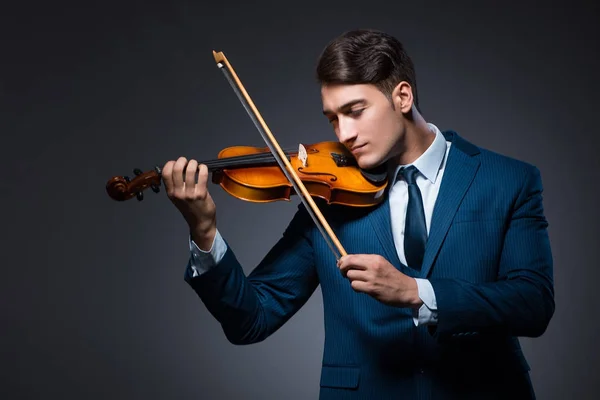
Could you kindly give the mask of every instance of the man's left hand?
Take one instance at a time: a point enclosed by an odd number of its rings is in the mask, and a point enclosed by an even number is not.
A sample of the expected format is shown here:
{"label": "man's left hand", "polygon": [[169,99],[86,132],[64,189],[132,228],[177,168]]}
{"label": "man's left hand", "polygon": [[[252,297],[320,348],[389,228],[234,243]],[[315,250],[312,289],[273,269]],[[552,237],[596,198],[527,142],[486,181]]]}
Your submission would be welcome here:
{"label": "man's left hand", "polygon": [[373,254],[350,254],[340,258],[338,265],[342,274],[350,281],[352,287],[355,291],[368,294],[382,303],[397,307],[403,307],[418,308],[423,304],[418,295],[418,287],[415,279],[404,274],[397,269],[382,256]]}

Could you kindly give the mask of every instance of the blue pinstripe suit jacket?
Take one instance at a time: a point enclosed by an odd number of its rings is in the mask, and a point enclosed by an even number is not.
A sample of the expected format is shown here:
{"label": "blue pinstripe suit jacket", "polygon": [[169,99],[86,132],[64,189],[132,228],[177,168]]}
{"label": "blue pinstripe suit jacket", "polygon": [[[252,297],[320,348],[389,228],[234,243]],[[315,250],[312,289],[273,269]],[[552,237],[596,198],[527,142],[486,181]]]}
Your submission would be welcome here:
{"label": "blue pinstripe suit jacket", "polygon": [[399,261],[392,238],[388,202],[369,209],[322,205],[321,209],[348,253],[378,253],[407,275],[430,279],[438,303],[438,325],[414,327],[411,310],[384,305],[366,294],[355,292],[336,267],[336,260],[302,205],[281,238],[255,269],[246,277],[230,246],[220,264],[202,276],[185,278],[211,313],[221,323],[227,339],[236,344],[249,344],[264,340],[290,318],[309,298],[320,283],[324,308],[325,339],[320,386],[320,399],[530,399],[535,397],[529,377],[529,366],[523,355],[517,337],[537,337],[544,332],[554,312],[554,298],[552,257],[542,203],[542,183],[538,169],[532,165],[476,147],[451,130],[443,134],[453,144],[448,155],[446,170],[434,210],[422,270],[409,269]]}

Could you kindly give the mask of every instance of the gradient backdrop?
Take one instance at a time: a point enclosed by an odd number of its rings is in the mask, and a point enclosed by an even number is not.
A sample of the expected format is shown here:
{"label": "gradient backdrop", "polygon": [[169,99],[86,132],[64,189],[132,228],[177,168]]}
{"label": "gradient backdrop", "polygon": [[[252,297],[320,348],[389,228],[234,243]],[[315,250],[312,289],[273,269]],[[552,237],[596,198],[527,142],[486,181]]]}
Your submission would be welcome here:
{"label": "gradient backdrop", "polygon": [[[166,2],[161,6],[132,2],[14,2],[0,10],[0,69],[2,156],[2,276],[0,283],[2,322],[0,392],[1,399],[316,399],[318,392],[323,335],[321,291],[286,325],[263,343],[242,347],[231,345],[182,277],[188,257],[186,224],[164,193],[145,192],[145,201],[114,202],[105,194],[105,182],[114,175],[131,175],[135,166],[145,171],[181,156],[202,160],[214,158],[223,147],[239,145],[261,146],[265,144],[213,59],[212,50],[225,52],[282,147],[336,139],[321,111],[319,89],[313,78],[316,59],[328,41],[345,30],[368,27],[384,30],[401,38],[416,63],[419,93],[425,118],[443,129],[454,129],[474,143],[539,166],[545,184],[545,204],[555,260],[556,314],[542,338],[521,340],[532,369],[532,379],[540,399],[598,398],[600,358],[596,336],[599,331],[598,198],[596,188],[600,166],[595,116],[598,112],[598,4],[572,1],[551,7],[550,2],[485,3],[370,1],[311,4],[276,2],[252,5],[248,2]],[[299,202],[264,205],[242,202],[211,186],[219,214],[219,227],[249,272],[280,236]]]}

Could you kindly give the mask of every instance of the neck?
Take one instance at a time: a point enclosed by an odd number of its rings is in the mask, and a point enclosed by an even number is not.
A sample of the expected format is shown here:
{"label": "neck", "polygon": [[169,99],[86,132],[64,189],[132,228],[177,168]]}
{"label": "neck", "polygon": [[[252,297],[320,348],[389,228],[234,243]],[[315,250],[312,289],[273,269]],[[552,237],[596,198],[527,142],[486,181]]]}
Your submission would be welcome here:
{"label": "neck", "polygon": [[406,128],[402,141],[399,145],[400,150],[398,154],[394,159],[396,165],[404,165],[413,163],[417,159],[426,151],[433,142],[435,138],[435,134],[430,128],[425,120],[417,112],[412,121],[407,121]]}

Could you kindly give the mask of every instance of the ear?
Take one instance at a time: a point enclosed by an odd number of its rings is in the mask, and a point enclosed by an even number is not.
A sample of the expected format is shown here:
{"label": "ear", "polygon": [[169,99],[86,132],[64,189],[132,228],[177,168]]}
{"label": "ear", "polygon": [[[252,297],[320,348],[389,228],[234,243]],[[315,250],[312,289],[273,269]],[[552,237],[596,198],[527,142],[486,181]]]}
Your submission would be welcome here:
{"label": "ear", "polygon": [[412,108],[414,99],[413,98],[412,88],[408,82],[402,81],[396,86],[392,92],[392,98],[395,108],[399,110],[404,114],[406,114],[410,112]]}

